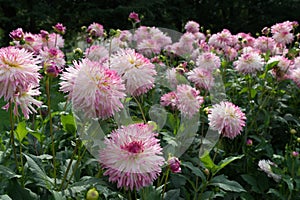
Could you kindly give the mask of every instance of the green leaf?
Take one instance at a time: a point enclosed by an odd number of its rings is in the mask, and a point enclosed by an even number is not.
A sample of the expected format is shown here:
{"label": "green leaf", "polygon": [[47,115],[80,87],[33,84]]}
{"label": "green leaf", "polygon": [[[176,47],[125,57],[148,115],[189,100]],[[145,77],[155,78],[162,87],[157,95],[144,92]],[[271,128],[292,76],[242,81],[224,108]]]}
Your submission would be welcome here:
{"label": "green leaf", "polygon": [[204,166],[210,170],[212,170],[216,168],[217,167],[212,160],[209,154],[209,151],[206,151],[200,158],[201,162],[205,165]]}
{"label": "green leaf", "polygon": [[256,96],[257,92],[255,89],[251,88],[251,98],[254,98]]}
{"label": "green leaf", "polygon": [[180,193],[180,189],[171,189],[173,190],[169,190],[169,191],[165,193],[164,198],[164,200],[170,200],[179,199]]}
{"label": "green leaf", "polygon": [[277,199],[286,200],[286,198],[278,191],[272,188],[268,190],[270,191],[267,192],[267,194],[272,194],[276,196],[277,197],[279,198]]}
{"label": "green leaf", "polygon": [[3,200],[13,200],[7,195],[0,195],[0,199]]}
{"label": "green leaf", "polygon": [[67,133],[76,134],[77,127],[75,121],[74,116],[71,114],[62,114],[61,117],[61,122],[63,126],[63,130],[67,132]]}
{"label": "green leaf", "polygon": [[19,178],[22,176],[17,174],[9,168],[6,167],[2,165],[0,165],[0,174],[1,174],[5,177],[9,179],[15,178]]}
{"label": "green leaf", "polygon": [[141,197],[142,200],[146,200],[151,199],[156,200],[161,199],[161,193],[160,195],[161,191],[160,192],[161,188],[158,188],[156,191],[155,188],[153,186],[150,186],[146,187],[142,188],[144,189],[139,190]]}
{"label": "green leaf", "polygon": [[12,179],[9,184],[8,188],[7,189],[7,195],[9,195],[11,199],[18,200],[32,200],[39,199],[37,194],[36,194],[29,189],[27,188],[23,188],[16,179]]}
{"label": "green leaf", "polygon": [[234,156],[228,157],[222,160],[218,163],[218,165],[213,168],[212,172],[215,174],[225,167],[226,166],[235,160],[240,159],[245,155],[241,155],[239,156]]}
{"label": "green leaf", "polygon": [[32,159],[29,155],[23,154],[26,158],[29,168],[36,176],[32,177],[38,182],[36,184],[41,186],[42,187],[46,188],[50,190],[54,185],[53,180],[49,177],[47,175],[43,169]]}
{"label": "green leaf", "polygon": [[16,137],[20,143],[21,143],[23,139],[27,136],[28,132],[28,131],[26,127],[26,122],[24,121],[18,123],[15,133],[16,131]]}
{"label": "green leaf", "polygon": [[226,191],[237,192],[246,192],[246,191],[238,182],[229,180],[227,178],[225,175],[221,175],[214,177],[209,184],[210,185],[219,187],[224,190]]}
{"label": "green leaf", "polygon": [[30,134],[36,138],[39,142],[41,142],[45,139],[45,135],[41,133],[33,131],[34,132],[30,132]]}
{"label": "green leaf", "polygon": [[56,192],[58,191],[51,190],[51,192],[54,198],[54,200],[65,200],[66,198],[60,193],[62,192]]}
{"label": "green leaf", "polygon": [[193,166],[194,165],[190,162],[182,162],[181,165],[187,167],[192,170],[192,173],[197,176],[201,178],[203,182],[204,181],[206,180],[206,178],[202,171],[197,167]]}

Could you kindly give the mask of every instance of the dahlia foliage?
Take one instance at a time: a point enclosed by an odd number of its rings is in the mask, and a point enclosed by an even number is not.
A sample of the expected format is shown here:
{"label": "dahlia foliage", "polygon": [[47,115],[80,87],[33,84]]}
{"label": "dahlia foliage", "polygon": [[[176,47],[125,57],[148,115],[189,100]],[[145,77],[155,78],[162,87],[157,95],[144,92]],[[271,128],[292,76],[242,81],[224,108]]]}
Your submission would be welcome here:
{"label": "dahlia foliage", "polygon": [[[95,198],[108,199],[208,199],[219,198],[232,199],[239,196],[243,199],[286,199],[299,199],[300,168],[299,153],[300,149],[299,122],[300,55],[299,43],[300,35],[296,34],[297,22],[285,21],[263,29],[257,36],[242,32],[235,34],[225,28],[217,33],[211,33],[195,21],[187,21],[183,28],[184,32],[177,38],[172,38],[172,31],[141,25],[142,15],[131,11],[128,20],[133,24],[133,30],[106,30],[102,24],[95,22],[83,27],[73,51],[66,49],[64,35],[69,33],[62,23],[57,23],[50,32],[42,30],[38,33],[24,32],[22,28],[11,31],[11,46],[0,48],[0,95],[2,108],[7,111],[3,120],[8,131],[1,132],[0,147],[0,192],[16,198],[12,188],[18,189],[30,199],[39,198],[62,199],[65,194],[68,198],[85,199]],[[261,177],[262,183],[256,180],[257,175]]]}

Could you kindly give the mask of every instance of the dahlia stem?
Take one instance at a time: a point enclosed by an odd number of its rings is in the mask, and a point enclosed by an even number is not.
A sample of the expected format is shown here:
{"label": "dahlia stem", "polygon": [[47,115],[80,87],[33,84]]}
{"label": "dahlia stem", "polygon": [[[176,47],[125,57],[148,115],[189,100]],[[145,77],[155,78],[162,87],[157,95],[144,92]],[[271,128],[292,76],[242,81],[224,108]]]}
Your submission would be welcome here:
{"label": "dahlia stem", "polygon": [[162,194],[162,199],[163,199],[165,191],[166,191],[166,187],[167,183],[170,170],[169,166],[166,173],[165,181]]}
{"label": "dahlia stem", "polygon": [[10,100],[9,104],[10,110],[10,123],[11,127],[10,134],[10,142],[13,148],[13,152],[16,165],[17,170],[19,166],[19,165],[16,153],[16,150],[14,138],[14,119],[12,106],[12,102]]}
{"label": "dahlia stem", "polygon": [[77,169],[80,163],[82,158],[84,155],[86,151],[86,148],[84,148],[84,150],[82,154],[80,155],[79,156],[79,157],[73,170],[71,176],[70,176],[68,181],[65,187],[66,188],[67,188],[69,184]]}
{"label": "dahlia stem", "polygon": [[49,130],[51,138],[52,144],[52,148],[53,164],[53,168],[54,184],[56,188],[56,170],[55,147],[54,140],[53,129],[53,125],[51,111],[51,103],[50,86],[50,77],[48,76],[46,81],[46,85],[47,101],[48,107],[49,123]]}
{"label": "dahlia stem", "polygon": [[141,105],[137,99],[137,97],[136,99],[134,95],[133,97],[137,104],[141,112],[144,123],[148,122],[147,121],[146,119]]}
{"label": "dahlia stem", "polygon": [[67,169],[65,173],[61,184],[59,190],[61,191],[63,188],[64,182],[65,182],[70,169],[73,161],[74,159],[74,157],[78,149],[79,144],[80,144],[78,140],[76,143],[75,149],[73,151],[71,159],[67,167]]}

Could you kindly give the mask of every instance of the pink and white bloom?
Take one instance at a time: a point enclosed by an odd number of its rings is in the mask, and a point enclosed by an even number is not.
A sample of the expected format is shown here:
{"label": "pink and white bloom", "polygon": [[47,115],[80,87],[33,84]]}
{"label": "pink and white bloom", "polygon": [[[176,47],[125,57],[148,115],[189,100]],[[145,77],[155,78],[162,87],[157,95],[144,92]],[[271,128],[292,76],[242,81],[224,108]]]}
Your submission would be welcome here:
{"label": "pink and white bloom", "polygon": [[40,75],[38,71],[41,69],[40,62],[39,58],[34,56],[32,53],[24,49],[19,49],[11,46],[9,47],[5,47],[0,49],[0,89],[1,87],[0,94],[0,99],[2,96],[6,100],[13,98],[17,90],[20,91],[26,90],[30,86],[35,87],[39,85]]}
{"label": "pink and white bloom", "polygon": [[73,62],[74,66],[69,67],[66,72],[63,73],[61,78],[62,80],[60,89],[65,92],[69,92],[69,96],[72,100],[73,106],[77,111],[82,111],[86,117],[93,118],[98,118],[105,119],[112,116],[122,108],[124,107],[121,101],[126,97],[125,92],[124,94],[125,87],[120,77],[116,72],[105,67],[100,63],[91,61],[87,59],[84,59],[78,62]]}
{"label": "pink and white bloom", "polygon": [[261,52],[266,53],[267,51],[271,51],[269,52],[274,53],[276,44],[275,40],[273,38],[264,36],[262,36],[257,38],[256,38],[254,42],[254,48],[259,49]]}
{"label": "pink and white bloom", "polygon": [[205,69],[212,72],[213,70],[218,69],[220,68],[221,64],[220,58],[215,54],[211,52],[204,52],[198,56],[196,60],[196,66],[200,67],[201,68]]}
{"label": "pink and white bloom", "polygon": [[[25,90],[16,91],[15,94],[11,100],[14,104],[13,112],[15,116],[19,116],[19,113],[18,108],[20,107],[21,110],[25,118],[25,119],[29,119],[29,114],[35,113],[37,112],[33,106],[34,105],[38,107],[42,106],[42,102],[37,100],[32,97],[37,96],[41,95],[40,94],[40,90],[39,92],[38,88],[33,88],[30,86]],[[7,110],[9,107],[9,103],[3,107],[2,108]]]}
{"label": "pink and white bloom", "polygon": [[163,106],[170,106],[172,107],[170,108],[174,110],[176,107],[178,103],[178,99],[175,91],[170,91],[172,92],[167,93],[162,96],[161,95],[160,104]]}
{"label": "pink and white bloom", "polygon": [[242,130],[245,125],[246,116],[245,115],[238,106],[237,106],[230,102],[223,102],[223,101],[218,104],[213,105],[213,106],[209,111],[208,117],[209,123],[210,128],[213,130],[217,130],[223,137],[227,137],[231,139],[233,139],[238,135],[240,135]]}
{"label": "pink and white bloom", "polygon": [[54,48],[43,47],[45,48],[41,49],[39,54],[44,65],[50,64],[51,63],[55,63],[56,66],[61,70],[63,69],[66,62],[65,60],[65,56],[63,52],[60,49]]}
{"label": "pink and white bloom", "polygon": [[140,22],[139,15],[137,13],[133,12],[130,13],[128,18],[132,20],[133,22],[138,23]]}
{"label": "pink and white bloom", "polygon": [[290,71],[290,73],[289,78],[294,81],[299,88],[300,88],[300,68],[296,68]]}
{"label": "pink and white bloom", "polygon": [[290,32],[293,30],[293,22],[287,21],[284,22],[275,24],[276,25],[271,26],[272,39],[273,38],[277,43],[284,45],[291,43],[294,39],[294,35]]}
{"label": "pink and white bloom", "polygon": [[40,36],[39,37],[43,39],[41,39],[42,41],[42,47],[53,48],[58,48],[56,49],[63,48],[64,46],[64,39],[61,35],[56,33],[52,33],[47,36],[47,39],[43,38],[44,37],[42,33],[38,35]]}
{"label": "pink and white bloom", "polygon": [[220,49],[227,47],[225,46],[230,46],[232,47],[236,45],[237,41],[238,41],[236,36],[232,35],[230,31],[228,29],[224,29],[220,32],[212,35],[211,36],[208,41],[208,44],[211,45],[216,48],[222,48]]}
{"label": "pink and white bloom", "polygon": [[107,49],[103,46],[99,45],[93,45],[91,46],[85,50],[84,54],[86,58],[90,59],[92,61],[97,61],[102,63],[108,59],[109,53]]}
{"label": "pink and white bloom", "polygon": [[185,25],[185,27],[184,27],[186,31],[191,33],[195,33],[199,32],[199,28],[200,26],[197,22],[193,21],[188,21]]}
{"label": "pink and white bloom", "polygon": [[214,84],[214,79],[213,75],[211,71],[204,68],[198,67],[196,68],[195,68],[191,71],[187,73],[188,79],[189,80],[194,83],[197,88],[199,88],[207,90],[211,89]]}
{"label": "pink and white bloom", "polygon": [[273,75],[277,77],[276,78],[280,79],[285,78],[287,78],[288,73],[291,69],[292,65],[291,60],[283,56],[278,56],[280,55],[271,57],[267,63],[268,64],[273,62],[278,61],[278,63],[272,70]]}
{"label": "pink and white bloom", "polygon": [[180,161],[177,157],[171,156],[173,157],[169,157],[167,163],[168,161],[168,164],[170,168],[173,173],[179,173],[181,172]]}
{"label": "pink and white bloom", "polygon": [[23,40],[24,36],[24,33],[22,28],[18,28],[10,32],[9,36],[14,40],[19,41]]}
{"label": "pink and white bloom", "polygon": [[165,161],[162,155],[162,149],[160,146],[159,141],[156,137],[158,134],[153,131],[152,125],[139,123],[140,124],[133,124],[126,126],[121,126],[119,129],[112,131],[108,138],[107,136],[104,142],[106,147],[100,150],[99,157],[99,161],[105,170],[104,175],[108,175],[111,182],[116,182],[118,188],[123,187],[131,190],[135,189],[138,190],[143,187],[151,185],[155,179],[157,179],[161,172],[161,168]]}
{"label": "pink and white bloom", "polygon": [[178,85],[176,90],[177,100],[177,106],[178,110],[180,110],[182,115],[186,117],[191,118],[198,112],[204,100],[202,96],[200,96],[200,92],[194,88],[188,85],[184,84],[180,85]]}
{"label": "pink and white bloom", "polygon": [[274,181],[279,182],[281,180],[281,176],[274,173],[272,170],[271,166],[277,167],[275,166],[277,165],[269,160],[263,160],[265,159],[258,161],[259,170],[264,172],[268,175],[266,176],[273,178]]}
{"label": "pink and white bloom", "polygon": [[259,71],[262,71],[263,69],[264,64],[264,60],[260,55],[259,53],[254,51],[250,51],[249,53],[242,53],[238,59],[238,60],[233,63],[233,64],[235,67],[235,69],[241,73],[246,74],[254,74]]}
{"label": "pink and white bloom", "polygon": [[98,23],[93,22],[93,23],[89,25],[87,29],[87,33],[91,36],[96,37],[102,37],[104,33],[104,30],[103,25],[102,25]]}
{"label": "pink and white bloom", "polygon": [[157,73],[155,69],[155,64],[151,63],[149,59],[131,49],[122,50],[122,49],[110,58],[110,69],[114,70],[121,76],[124,81],[126,88],[127,93],[134,96],[138,96],[147,92],[154,87],[155,76]]}

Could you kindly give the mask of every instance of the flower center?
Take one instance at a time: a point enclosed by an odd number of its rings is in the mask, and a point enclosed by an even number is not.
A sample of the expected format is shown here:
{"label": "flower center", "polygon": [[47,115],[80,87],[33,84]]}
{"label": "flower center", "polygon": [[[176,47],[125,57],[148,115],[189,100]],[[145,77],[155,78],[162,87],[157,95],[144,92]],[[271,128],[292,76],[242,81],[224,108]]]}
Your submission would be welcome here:
{"label": "flower center", "polygon": [[131,153],[140,153],[144,151],[143,145],[142,141],[134,141],[121,147],[122,149],[126,150]]}

